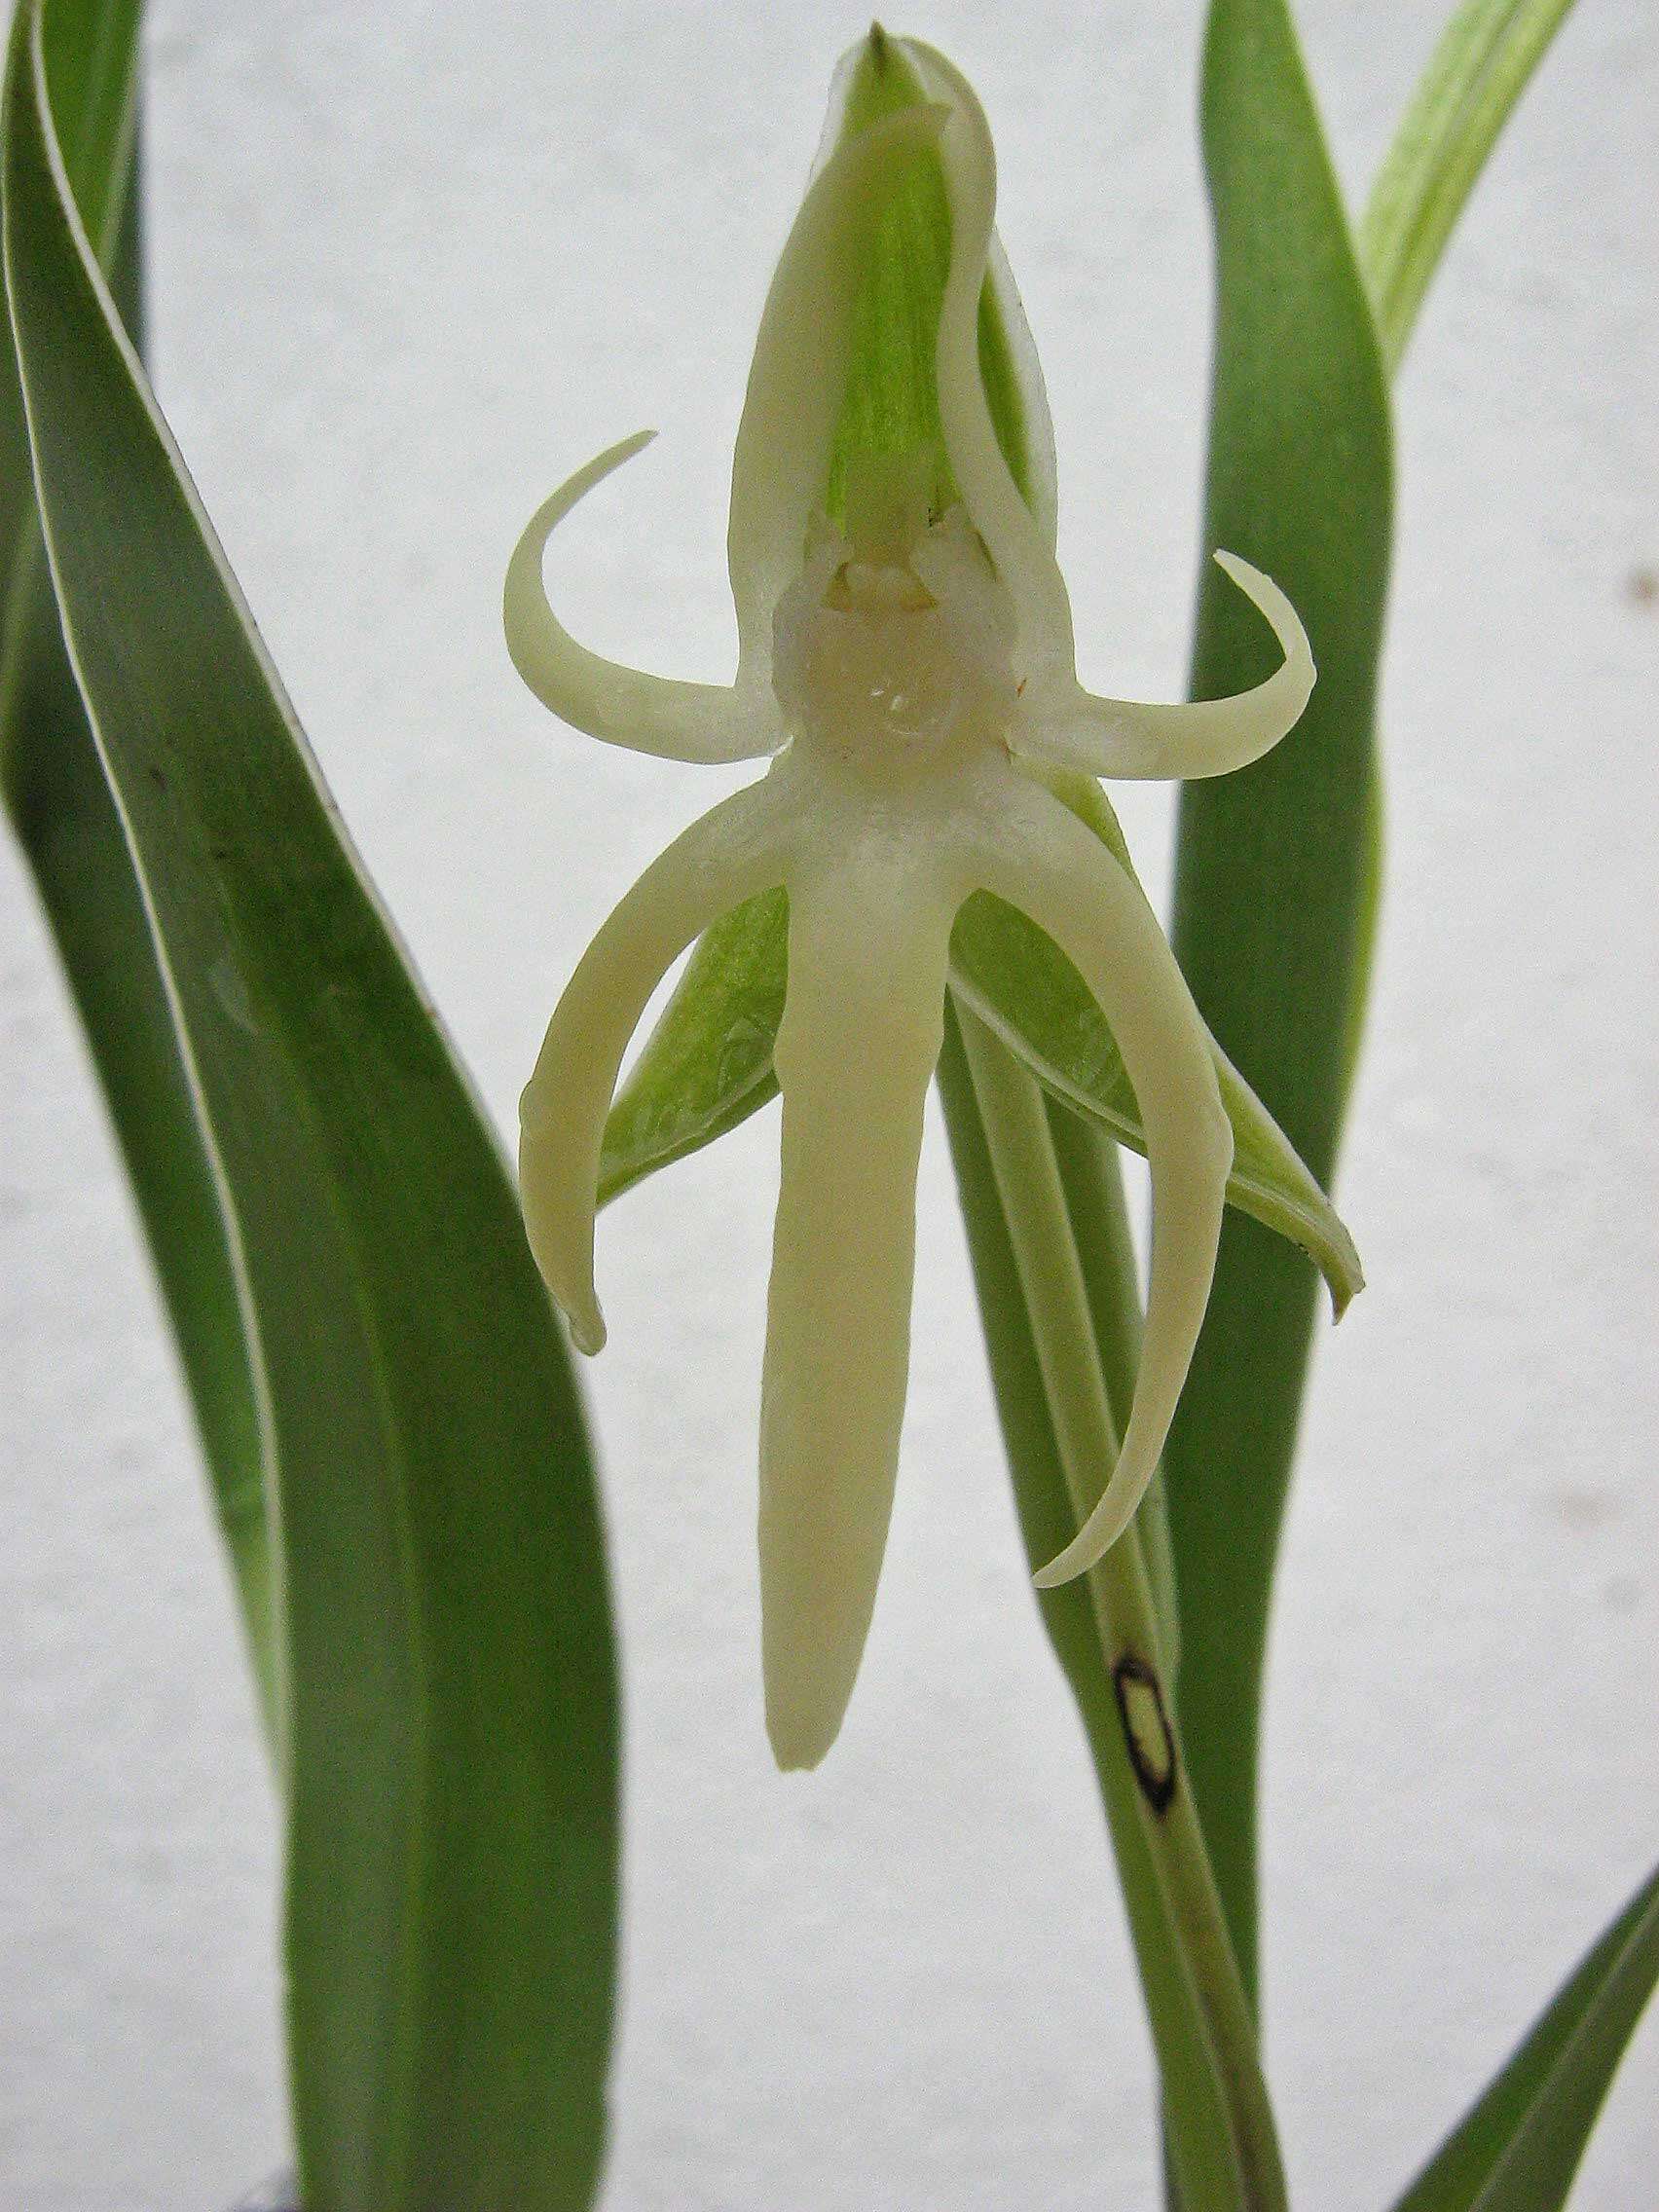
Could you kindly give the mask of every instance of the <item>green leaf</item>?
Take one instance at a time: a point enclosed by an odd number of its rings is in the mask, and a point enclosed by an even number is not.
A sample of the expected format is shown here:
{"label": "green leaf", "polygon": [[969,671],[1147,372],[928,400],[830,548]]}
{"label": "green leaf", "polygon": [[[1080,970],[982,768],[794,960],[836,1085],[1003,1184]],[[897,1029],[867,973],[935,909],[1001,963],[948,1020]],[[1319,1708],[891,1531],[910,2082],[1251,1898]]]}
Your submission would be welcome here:
{"label": "green leaf", "polygon": [[1493,2083],[1397,2203],[1393,2212],[1561,2212],[1618,2063],[1659,1978],[1659,1876],[1656,1869],[1581,1962]]}
{"label": "green leaf", "polygon": [[[257,1396],[223,1217],[138,880],[66,653],[36,524],[27,434],[8,324],[0,410],[0,444],[18,466],[5,480],[15,524],[1,560],[9,579],[0,678],[0,784],[82,1022],[146,1234],[192,1397],[267,1728],[275,1741],[277,1662],[271,1534],[266,1507]],[[133,0],[60,0],[48,17],[48,75],[60,140],[81,150],[69,169],[84,226],[97,244],[124,320],[137,343],[140,304],[139,198],[131,114],[139,15]]]}
{"label": "green leaf", "polygon": [[1369,199],[1360,235],[1361,257],[1385,359],[1391,369],[1398,365],[1439,257],[1509,115],[1571,7],[1573,0],[1464,0],[1452,18],[1402,121]]}
{"label": "green leaf", "polygon": [[[48,72],[66,169],[87,231],[106,264],[117,237],[132,172],[133,84],[140,0],[61,0],[47,24]],[[9,341],[0,405],[0,606],[10,601],[14,572],[33,541],[34,507],[26,431]]]}
{"label": "green leaf", "polygon": [[[1205,541],[1241,553],[1272,572],[1303,613],[1321,674],[1309,709],[1287,743],[1242,774],[1185,788],[1180,807],[1172,940],[1213,1035],[1321,1187],[1329,1190],[1362,1026],[1380,892],[1382,807],[1375,756],[1375,698],[1391,523],[1390,436],[1384,369],[1396,362],[1457,211],[1564,8],[1470,4],[1455,18],[1402,127],[1368,216],[1363,270],[1348,230],[1284,0],[1212,0],[1201,117],[1217,245],[1218,297]],[[1306,1376],[1314,1304],[1312,1279],[1284,1246],[1235,1218],[1227,1225],[1208,1319],[1164,1458],[1183,1624],[1182,1717],[1213,1857],[1246,1974],[1255,1979],[1255,1800],[1261,1677],[1269,1600]],[[1205,558],[1201,571],[1193,692],[1219,695],[1266,674],[1261,648]]]}
{"label": "green leaf", "polygon": [[265,1463],[282,1541],[283,1769],[289,1795],[287,1938],[292,2070],[304,2189],[327,2212],[562,2212],[590,2202],[600,2164],[616,1934],[616,1690],[598,1510],[578,1406],[502,1164],[423,996],[373,903],[94,266],[52,128],[37,3],[14,24],[2,128],[6,279],[54,582],[72,657],[146,904],[221,1208],[257,1376]]}
{"label": "green leaf", "polygon": [[[1244,772],[1183,788],[1180,811],[1172,938],[1198,1003],[1218,1043],[1320,1184],[1328,1189],[1346,1092],[1353,1006],[1362,987],[1375,820],[1373,720],[1391,520],[1388,398],[1370,311],[1284,0],[1213,0],[1205,49],[1200,116],[1216,240],[1218,292],[1206,516],[1193,686],[1195,697],[1223,696],[1269,674],[1271,653],[1207,555],[1222,546],[1266,569],[1294,601],[1310,638],[1320,676],[1309,711],[1284,744]],[[1181,1713],[1193,1778],[1243,1971],[1255,1979],[1255,1781],[1260,1680],[1270,1591],[1308,1355],[1316,1279],[1292,1249],[1235,1214],[1227,1223],[1208,1318],[1164,1457],[1182,1627]]]}

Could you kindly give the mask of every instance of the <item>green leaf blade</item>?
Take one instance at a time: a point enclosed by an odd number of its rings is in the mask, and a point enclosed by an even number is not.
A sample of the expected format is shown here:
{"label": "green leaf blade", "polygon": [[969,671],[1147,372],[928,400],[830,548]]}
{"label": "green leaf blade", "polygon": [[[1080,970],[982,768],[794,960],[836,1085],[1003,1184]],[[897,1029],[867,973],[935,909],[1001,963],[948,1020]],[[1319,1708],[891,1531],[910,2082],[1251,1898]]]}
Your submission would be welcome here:
{"label": "green leaf blade", "polygon": [[[1293,598],[1314,647],[1319,683],[1297,730],[1254,767],[1181,791],[1171,940],[1216,1041],[1323,1188],[1329,1188],[1346,1088],[1351,1007],[1363,977],[1374,759],[1374,708],[1391,524],[1389,405],[1370,312],[1284,0],[1213,0],[1203,61],[1203,144],[1218,248],[1209,478],[1192,694],[1219,698],[1266,676],[1262,638],[1207,555],[1217,545],[1256,562]],[[1235,1214],[1224,1231],[1209,1313],[1164,1456],[1181,1617],[1181,1718],[1212,1858],[1247,1982],[1256,1974],[1254,1789],[1266,1620],[1314,1312],[1314,1277],[1291,1249]]]}
{"label": "green leaf blade", "polygon": [[66,634],[156,940],[182,1055],[219,1187],[257,1381],[264,1449],[280,1536],[286,1699],[281,1761],[289,1798],[288,1962],[296,2119],[307,2197],[333,2212],[573,2212],[591,2202],[602,2154],[616,1916],[616,1691],[601,1532],[579,1406],[499,1158],[415,982],[364,885],[76,226],[49,112],[36,7],[14,28],[4,125],[6,274],[47,538]]}
{"label": "green leaf blade", "polygon": [[[1272,756],[1237,776],[1185,789],[1178,834],[1172,939],[1214,1035],[1321,1188],[1329,1189],[1360,1039],[1381,890],[1382,804],[1375,758],[1375,693],[1390,534],[1389,425],[1383,373],[1396,364],[1459,208],[1566,11],[1561,0],[1467,0],[1448,28],[1383,166],[1357,250],[1349,235],[1284,0],[1213,0],[1206,50],[1203,128],[1218,247],[1219,291],[1205,543],[1242,551],[1275,575],[1307,621],[1321,676],[1305,721]],[[1182,1711],[1214,1858],[1247,1973],[1255,1974],[1255,1766],[1267,1609],[1306,1377],[1313,1314],[1312,1282],[1285,1248],[1235,1217],[1224,1233],[1215,1295],[1165,1459],[1184,1624]],[[1221,693],[1263,673],[1254,644],[1206,558],[1200,583],[1194,695]]]}
{"label": "green leaf blade", "polygon": [[[132,148],[135,107],[135,66],[141,0],[61,0],[47,22],[48,77],[69,182],[88,235],[107,263],[133,172]],[[28,448],[9,334],[0,409],[0,607],[10,602],[15,568],[33,541],[34,505]]]}
{"label": "green leaf blade", "polygon": [[1396,2204],[1393,2212],[1561,2212],[1623,2052],[1659,1979],[1659,1872],[1656,1868],[1569,1976],[1498,2075]]}
{"label": "green leaf blade", "polygon": [[274,1743],[277,1716],[277,1633],[257,1388],[240,1309],[240,1289],[216,1185],[139,882],[64,649],[49,580],[38,561],[27,575],[6,687],[8,737],[3,749],[7,809],[28,864],[88,1044],[151,1252],[192,1401],[269,1739]]}
{"label": "green leaf blade", "polygon": [[[27,432],[8,322],[0,408],[0,451],[17,460],[3,480],[11,527],[0,560],[7,582],[0,671],[0,785],[76,1007],[142,1222],[192,1399],[268,1738],[274,1745],[277,1714],[275,1576],[256,1388],[220,1202],[140,885],[66,653],[38,533]],[[131,0],[60,0],[50,15],[48,71],[58,132],[81,152],[70,173],[83,223],[96,243],[123,318],[137,344],[141,313],[140,205],[133,119],[139,12]]]}
{"label": "green leaf blade", "polygon": [[[1242,772],[1182,791],[1172,939],[1214,1039],[1323,1188],[1328,1188],[1346,1093],[1354,1001],[1363,984],[1374,798],[1373,718],[1391,522],[1389,406],[1371,313],[1283,0],[1214,0],[1204,54],[1202,132],[1216,236],[1218,292],[1208,480],[1193,695],[1220,696],[1261,680],[1269,657],[1252,617],[1206,556],[1219,545],[1262,566],[1293,599],[1311,639],[1320,676],[1304,720],[1271,756]],[[1255,1749],[1267,1611],[1314,1310],[1314,1276],[1295,1252],[1235,1213],[1228,1221],[1208,1317],[1165,1456],[1182,1627],[1181,1714],[1195,1785],[1244,1974],[1255,1981]]]}
{"label": "green leaf blade", "polygon": [[1455,13],[1408,107],[1369,199],[1360,235],[1360,252],[1383,351],[1390,370],[1397,367],[1441,255],[1504,125],[1572,6],[1572,0],[1466,0]]}

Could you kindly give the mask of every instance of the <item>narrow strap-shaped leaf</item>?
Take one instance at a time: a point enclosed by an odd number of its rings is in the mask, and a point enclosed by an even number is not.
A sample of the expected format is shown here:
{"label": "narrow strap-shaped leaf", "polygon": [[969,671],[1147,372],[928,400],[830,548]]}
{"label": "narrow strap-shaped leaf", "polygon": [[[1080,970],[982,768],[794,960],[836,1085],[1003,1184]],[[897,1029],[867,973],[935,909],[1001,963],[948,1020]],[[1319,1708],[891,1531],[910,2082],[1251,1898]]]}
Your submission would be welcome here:
{"label": "narrow strap-shaped leaf", "polygon": [[[0,660],[0,782],[88,1041],[160,1280],[203,1446],[268,1733],[276,1727],[276,1646],[272,1557],[255,1388],[222,1209],[132,859],[62,643],[58,613],[39,543],[22,404],[8,324],[0,410],[5,450],[19,454],[21,494]],[[47,21],[55,37],[47,63],[59,133],[82,151],[69,170],[88,236],[97,240],[123,319],[137,345],[141,303],[139,171],[129,115],[137,48],[135,0],[58,0]],[[80,64],[55,75],[60,55]]]}
{"label": "narrow strap-shaped leaf", "polygon": [[[1184,790],[1177,838],[1175,947],[1216,1038],[1322,1187],[1329,1190],[1362,1023],[1380,889],[1382,810],[1372,736],[1391,506],[1388,415],[1382,371],[1396,362],[1456,213],[1564,8],[1472,0],[1453,21],[1388,156],[1367,224],[1363,270],[1351,243],[1284,0],[1213,0],[1205,55],[1203,130],[1218,251],[1218,300],[1205,542],[1240,550],[1278,578],[1305,616],[1321,673],[1309,714],[1277,753],[1240,775]],[[1210,1314],[1165,1456],[1183,1625],[1182,1710],[1199,1800],[1245,1971],[1255,1974],[1255,1750],[1267,1609],[1302,1397],[1313,1309],[1313,1281],[1290,1253],[1236,1218],[1226,1229]],[[1193,683],[1198,695],[1228,691],[1261,671],[1260,645],[1245,635],[1204,559]],[[1383,320],[1381,335],[1365,312],[1367,289]]]}
{"label": "narrow strap-shaped leaf", "polygon": [[[1172,936],[1195,997],[1216,1040],[1322,1187],[1328,1187],[1346,1090],[1349,1014],[1363,963],[1376,682],[1391,520],[1388,399],[1371,315],[1284,0],[1213,0],[1203,59],[1202,132],[1216,238],[1218,293],[1204,546],[1193,684],[1195,697],[1226,695],[1261,679],[1272,663],[1251,615],[1206,555],[1222,545],[1268,571],[1296,604],[1311,641],[1320,678],[1304,719],[1276,751],[1240,773],[1182,791]],[[1234,1214],[1226,1227],[1210,1312],[1164,1457],[1182,1624],[1181,1710],[1194,1782],[1243,1969],[1255,1977],[1255,1745],[1267,1609],[1313,1314],[1314,1275],[1292,1248]]]}
{"label": "narrow strap-shaped leaf", "polygon": [[1583,1959],[1492,2083],[1399,2200],[1393,2212],[1561,2212],[1616,2068],[1659,1977],[1659,1876],[1656,1869]]}
{"label": "narrow strap-shaped leaf", "polygon": [[1440,255],[1511,111],[1573,4],[1571,0],[1464,0],[1452,18],[1401,122],[1368,202],[1360,236],[1360,251],[1384,356],[1391,370],[1398,365]]}
{"label": "narrow strap-shaped leaf", "polygon": [[367,890],[103,286],[73,208],[50,116],[37,6],[20,11],[12,41],[3,129],[6,276],[48,547],[71,656],[131,851],[220,1189],[241,1289],[281,1537],[289,1825],[287,1929],[293,2083],[305,2193],[328,2212],[585,2207],[600,2160],[615,1931],[615,1689],[598,1513],[578,1407],[502,1165],[431,1015]]}
{"label": "narrow strap-shaped leaf", "polygon": [[8,672],[4,767],[8,810],[30,867],[97,1075],[160,1282],[202,1441],[268,1737],[273,1744],[277,1720],[277,1649],[272,1532],[266,1500],[260,1417],[226,1227],[141,889],[66,656],[45,564],[26,576],[27,611]]}
{"label": "narrow strap-shaped leaf", "polygon": [[[133,82],[141,0],[60,0],[47,24],[49,79],[69,181],[88,233],[107,265],[133,170]],[[0,607],[9,599],[13,570],[32,540],[33,493],[26,432],[8,336],[0,383]]]}

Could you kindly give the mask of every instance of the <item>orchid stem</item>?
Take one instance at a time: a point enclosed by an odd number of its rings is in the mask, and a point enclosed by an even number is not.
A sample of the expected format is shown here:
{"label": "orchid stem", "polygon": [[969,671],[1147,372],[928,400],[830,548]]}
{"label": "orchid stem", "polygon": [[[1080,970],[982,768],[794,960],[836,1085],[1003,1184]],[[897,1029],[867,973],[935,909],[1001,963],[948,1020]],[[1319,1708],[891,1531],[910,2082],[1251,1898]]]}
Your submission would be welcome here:
{"label": "orchid stem", "polygon": [[[1161,1942],[1173,1948],[1207,2061],[1217,2116],[1226,2134],[1225,2157],[1171,2139],[1187,2212],[1286,2212],[1286,2188],[1257,2039],[1181,1758],[1160,1623],[1137,1522],[1089,1571],[1086,1582],[1101,1650],[1115,1692],[1124,1758],[1103,1776],[1114,1841],[1128,1890],[1130,1869],[1149,1864],[1161,1907]],[[1081,1525],[1116,1463],[1120,1442],[1100,1360],[1085,1278],[1043,1096],[1033,1079],[977,1016],[957,1006],[962,1045],[1027,1314],[1061,1467]],[[1184,2061],[1165,2034],[1159,2039],[1168,2116],[1179,2128],[1184,2099],[1174,2094],[1170,2060]],[[1149,1915],[1131,1913],[1152,2009],[1152,1980],[1170,1965],[1149,1957]]]}

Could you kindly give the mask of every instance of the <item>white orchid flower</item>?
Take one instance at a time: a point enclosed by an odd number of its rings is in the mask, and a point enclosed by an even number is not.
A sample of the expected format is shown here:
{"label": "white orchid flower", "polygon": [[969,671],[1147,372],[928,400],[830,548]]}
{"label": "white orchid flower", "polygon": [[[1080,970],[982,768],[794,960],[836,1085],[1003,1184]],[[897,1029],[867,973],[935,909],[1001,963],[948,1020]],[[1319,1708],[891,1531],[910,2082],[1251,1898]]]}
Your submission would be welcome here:
{"label": "white orchid flower", "polygon": [[[1040,523],[1021,498],[994,432],[979,363],[978,317],[988,266],[1006,311],[1013,296],[993,235],[995,159],[981,105],[955,68],[927,46],[902,43],[926,98],[841,139],[808,188],[765,304],[734,456],[727,556],[739,632],[739,672],[730,688],[664,680],[602,659],[573,641],[548,607],[541,568],[547,537],[579,499],[647,441],[642,433],[589,461],[539,508],[514,553],[505,586],[506,638],[520,675],[555,715],[603,741],[687,761],[773,758],[766,775],[689,828],[643,875],[599,932],[559,1003],[522,1104],[522,1198],[535,1258],[584,1352],[606,1339],[592,1275],[596,1195],[606,1117],[628,1041],[666,969],[703,930],[751,896],[782,886],[789,896],[788,990],[774,1059],[783,1100],[782,1172],[768,1309],[759,1449],[759,1540],[767,1728],[781,1767],[814,1766],[838,1733],[871,1618],[892,1503],[908,1364],[916,1180],[925,1097],[940,1048],[951,923],[970,894],[986,889],[1029,916],[1070,957],[1108,1018],[1138,1097],[1152,1170],[1154,1235],[1143,1352],[1123,1451],[1078,1536],[1037,1578],[1046,1587],[1087,1570],[1126,1527],[1158,1463],[1208,1301],[1233,1146],[1203,1026],[1144,897],[1108,851],[1020,762],[1137,779],[1216,776],[1259,757],[1296,723],[1314,681],[1308,640],[1283,593],[1242,560],[1216,556],[1273,627],[1285,659],[1266,683],[1226,702],[1149,706],[1094,697],[1077,682],[1070,602],[1054,557],[1051,510]],[[935,360],[944,460],[960,499],[933,512],[927,467],[870,461],[851,468],[841,530],[823,511],[861,284],[882,214],[918,160],[936,151],[945,180],[952,240]]]}

